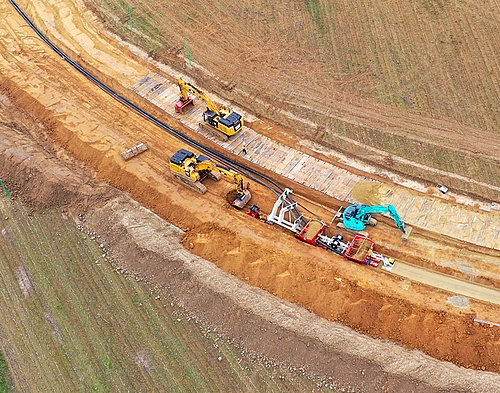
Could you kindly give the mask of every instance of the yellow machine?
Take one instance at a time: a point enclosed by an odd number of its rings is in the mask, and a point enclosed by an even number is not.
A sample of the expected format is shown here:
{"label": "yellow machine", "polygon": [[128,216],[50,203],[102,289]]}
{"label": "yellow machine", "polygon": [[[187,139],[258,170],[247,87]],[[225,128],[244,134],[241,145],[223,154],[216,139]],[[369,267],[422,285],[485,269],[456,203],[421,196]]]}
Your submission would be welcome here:
{"label": "yellow machine", "polygon": [[206,105],[207,109],[203,114],[203,118],[204,122],[199,125],[222,140],[227,141],[229,137],[234,135],[241,131],[244,125],[244,121],[241,115],[222,105],[215,102],[198,88],[180,78],[177,82],[180,90],[181,96],[175,106],[175,111],[182,114],[185,108],[193,104],[193,98],[190,94],[203,101]]}
{"label": "yellow machine", "polygon": [[251,193],[244,185],[243,177],[238,173],[215,163],[205,156],[197,155],[185,149],[181,149],[174,154],[170,161],[170,170],[181,182],[200,193],[204,194],[207,190],[207,187],[201,183],[205,178],[210,177],[218,181],[223,176],[237,185],[234,193],[230,193],[228,201],[233,206],[241,209],[251,200]]}

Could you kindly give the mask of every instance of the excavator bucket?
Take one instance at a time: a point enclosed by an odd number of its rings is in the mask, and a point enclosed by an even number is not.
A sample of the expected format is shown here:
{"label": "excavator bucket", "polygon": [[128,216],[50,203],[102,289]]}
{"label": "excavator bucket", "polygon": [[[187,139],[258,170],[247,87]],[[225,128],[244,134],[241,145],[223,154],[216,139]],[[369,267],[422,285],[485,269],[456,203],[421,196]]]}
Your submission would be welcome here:
{"label": "excavator bucket", "polygon": [[414,228],[406,224],[405,231],[402,236],[402,239],[405,241],[407,241],[413,229]]}
{"label": "excavator bucket", "polygon": [[228,192],[227,199],[230,204],[238,209],[241,209],[245,207],[247,203],[251,200],[251,194],[249,190],[244,190],[243,194],[238,194],[233,191],[229,193]]}

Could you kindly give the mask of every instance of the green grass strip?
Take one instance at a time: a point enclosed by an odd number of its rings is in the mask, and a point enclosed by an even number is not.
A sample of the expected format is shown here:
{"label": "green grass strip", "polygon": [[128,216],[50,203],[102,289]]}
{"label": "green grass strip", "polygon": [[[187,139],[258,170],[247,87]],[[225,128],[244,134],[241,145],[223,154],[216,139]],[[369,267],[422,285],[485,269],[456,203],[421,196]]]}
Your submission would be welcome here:
{"label": "green grass strip", "polygon": [[10,200],[12,201],[12,198],[4,183],[2,179],[0,179],[0,184],[2,187],[5,193],[9,199]]}
{"label": "green grass strip", "polygon": [[12,386],[8,373],[8,369],[6,360],[3,354],[0,351],[0,393],[8,393],[14,391],[12,390]]}

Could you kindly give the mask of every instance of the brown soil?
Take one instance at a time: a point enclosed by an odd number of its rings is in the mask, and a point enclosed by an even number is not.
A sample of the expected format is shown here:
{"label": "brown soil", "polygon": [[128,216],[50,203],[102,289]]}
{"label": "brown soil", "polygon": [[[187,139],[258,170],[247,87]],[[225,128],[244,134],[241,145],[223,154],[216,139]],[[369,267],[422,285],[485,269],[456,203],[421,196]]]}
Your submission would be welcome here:
{"label": "brown soil", "polygon": [[[3,137],[0,143],[0,174],[15,196],[20,196],[36,210],[51,206],[59,207],[93,232],[117,260],[121,271],[127,271],[148,282],[161,292],[175,296],[183,307],[215,329],[243,344],[244,350],[262,353],[276,361],[317,373],[338,386],[348,386],[358,391],[407,392],[467,391],[493,392],[499,377],[491,373],[460,369],[451,364],[437,361],[386,342],[364,337],[340,325],[325,321],[289,303],[285,302],[216,269],[208,262],[182,249],[179,245],[182,232],[132,201],[119,191],[93,178],[93,173],[70,158],[64,158],[65,152],[59,149],[48,151],[44,142],[34,140],[30,134],[44,135],[47,131],[28,114],[13,107],[7,99],[0,103],[0,127]],[[348,279],[332,284],[328,277],[344,274],[329,262],[316,266],[317,276],[300,276],[295,287],[298,297],[307,296],[313,308],[319,297],[324,305],[338,310],[342,320],[355,320],[361,330],[367,327],[366,319],[376,323],[383,337],[395,324],[400,324],[401,335],[413,335],[417,329],[421,334],[421,342],[433,336],[435,345],[458,351],[458,355],[473,359],[478,348],[488,360],[491,349],[477,343],[499,341],[494,330],[474,327],[463,318],[442,312],[426,312],[401,300],[372,291]],[[280,254],[287,253],[286,240],[281,249],[265,256],[258,244],[249,244],[245,236],[236,238],[232,232],[213,223],[203,223],[190,230],[183,241],[195,250],[205,249],[205,253],[220,257],[217,247],[226,254],[218,263],[244,265],[245,248],[250,247],[255,258],[252,269],[259,269],[263,277],[270,268],[277,272],[284,261]],[[334,292],[330,299],[317,292],[312,296],[306,294],[318,278]],[[279,292],[287,289],[282,280],[293,275],[282,272],[268,283]],[[289,260],[289,268],[308,261],[296,256]],[[209,196],[204,201],[208,207],[220,196]],[[498,364],[492,362],[481,367],[497,369]],[[450,343],[448,338],[453,333],[458,343]],[[415,288],[417,297],[422,289]]]}
{"label": "brown soil", "polygon": [[[5,120],[2,132],[25,136],[6,144],[0,173],[15,193],[42,206],[69,206],[89,213],[112,197],[114,191],[91,180],[93,169],[97,178],[123,191],[151,210],[187,232],[185,243],[191,250],[245,281],[304,307],[324,318],[339,321],[376,337],[393,340],[410,348],[418,348],[439,359],[449,360],[462,366],[499,371],[499,330],[472,324],[472,315],[494,320],[498,318],[498,308],[473,301],[467,314],[447,304],[449,294],[413,283],[410,291],[400,279],[348,262],[327,252],[299,242],[287,233],[254,220],[227,205],[224,198],[231,186],[224,182],[207,184],[210,192],[202,196],[188,190],[172,180],[166,170],[167,157],[183,146],[176,140],[122,107],[68,67],[41,43],[30,39],[19,39],[15,31],[22,30],[23,21],[13,12],[7,18],[10,30],[4,32],[0,48],[3,58],[1,85],[4,93],[19,107],[29,112]],[[115,250],[133,270],[169,286],[170,273],[161,264],[147,265],[150,253],[142,251],[140,259],[133,251],[127,258],[127,245],[114,238],[124,248]],[[84,179],[77,180],[74,174],[79,168],[70,160],[71,168],[45,178],[46,163],[37,161],[36,144],[45,149],[55,161],[68,162],[67,153],[86,165]],[[120,157],[121,150],[136,144],[139,138],[152,146],[149,151],[126,163]],[[274,194],[252,185],[253,199],[268,212],[274,200]],[[293,186],[296,190],[330,206],[337,203]],[[15,144],[26,149],[33,158],[27,160],[25,155],[17,154]],[[271,342],[269,351],[281,352],[281,346]],[[7,15],[10,5],[3,5],[0,10]],[[140,69],[138,63],[130,62],[130,69]],[[440,245],[442,240],[437,236],[431,240]],[[234,330],[243,332],[246,328],[234,326]],[[101,230],[110,232],[104,221]],[[282,348],[290,353],[294,345]],[[121,71],[110,71],[110,75],[118,75]],[[214,313],[220,319],[230,317]],[[162,231],[154,234],[162,239]],[[339,284],[333,277],[343,278]],[[178,123],[169,119],[172,124],[181,127]],[[418,237],[414,245],[418,249]]]}
{"label": "brown soil", "polygon": [[[201,197],[177,184],[168,176],[155,181],[153,172],[146,170],[141,177],[129,171],[129,165],[125,169],[117,152],[112,156],[89,145],[65,128],[61,122],[47,121],[49,113],[19,92],[12,95],[12,87],[7,91],[20,104],[30,100],[29,110],[39,113],[51,129],[44,130],[44,137],[55,138],[78,158],[97,171],[97,176],[126,191],[144,205],[187,231],[187,245],[194,252],[217,263],[220,267],[250,283],[282,298],[303,306],[324,318],[341,321],[359,330],[381,338],[389,338],[412,348],[420,348],[436,357],[470,367],[497,368],[498,347],[487,345],[495,331],[472,325],[471,314],[464,315],[448,306],[444,306],[447,295],[436,290],[413,284],[411,299],[403,300],[407,297],[399,279],[369,270],[365,267],[350,263],[326,252],[298,242],[287,233],[254,220],[227,205],[224,198],[230,185],[226,183],[209,184],[209,193]],[[35,191],[41,203],[57,204],[65,200],[75,198],[81,188],[74,186],[75,193],[59,192],[55,195],[46,192],[54,190],[41,185]],[[253,186],[254,198],[268,211],[275,197],[268,192]],[[177,142],[164,136],[162,156],[167,152],[174,153]],[[7,173],[6,178],[14,180],[14,190],[23,195],[30,191],[18,188],[24,185]],[[478,303],[473,310],[489,313],[488,308]],[[414,328],[423,322],[430,327],[424,331]],[[331,277],[341,277],[344,281],[340,285]],[[158,131],[145,123],[143,130]],[[429,303],[429,293],[432,293],[433,303]],[[143,154],[147,162],[153,157]],[[113,101],[105,98],[111,108]],[[134,165],[143,165],[138,159]],[[390,309],[391,318],[385,314]],[[378,283],[372,282],[376,275]],[[140,265],[133,267],[140,271]]]}
{"label": "brown soil", "polygon": [[[405,261],[460,278],[470,280],[481,284],[498,287],[499,283],[500,268],[496,262],[500,255],[499,251],[488,249],[463,242],[417,228],[412,233],[410,242],[404,243],[400,240],[400,231],[393,226],[391,220],[380,216],[380,224],[371,230],[381,252],[386,252],[394,257]],[[80,141],[76,141],[62,124],[51,119],[51,114],[41,105],[23,92],[19,87],[8,80],[3,80],[0,84],[0,90],[12,98],[20,107],[28,107],[36,112],[41,119],[47,119],[48,128],[58,130],[57,141],[67,147],[67,140],[77,144],[71,148],[77,150],[76,156],[87,162],[93,162],[96,158],[95,153],[85,153]],[[299,201],[306,204],[315,203],[310,207],[314,213],[328,221],[340,206],[347,206],[346,202],[340,202],[319,192],[279,176],[260,167],[254,167],[281,184],[294,190]],[[252,187],[252,193],[263,211],[271,211],[275,199],[275,195]],[[218,145],[202,138],[199,134],[186,127],[175,119],[169,119],[172,125],[205,144],[225,154]],[[165,152],[173,153],[178,149],[171,146],[185,147],[172,138],[170,144],[165,144],[163,140],[160,145],[163,153],[153,167],[163,171],[163,157]],[[136,101],[160,118],[164,118],[166,114],[146,100],[134,97]],[[474,267],[474,275],[461,271],[460,266],[445,263],[458,258],[466,265]],[[130,141],[129,146],[134,144],[135,129],[131,128],[132,132],[128,136]],[[120,187],[134,187],[129,183],[121,183],[123,179],[119,175]],[[123,167],[122,160],[116,156],[114,164]],[[121,129],[124,133],[128,128],[124,125]],[[162,135],[161,131],[156,130],[156,135]],[[151,150],[159,152],[153,145]],[[147,199],[155,203],[156,199]],[[306,200],[300,195],[307,195]],[[237,155],[231,158],[238,160]],[[154,142],[158,147],[159,141]],[[100,138],[96,135],[91,138]],[[231,193],[225,196],[226,200]],[[112,86],[113,81],[108,81]],[[117,152],[116,145],[113,149]]]}

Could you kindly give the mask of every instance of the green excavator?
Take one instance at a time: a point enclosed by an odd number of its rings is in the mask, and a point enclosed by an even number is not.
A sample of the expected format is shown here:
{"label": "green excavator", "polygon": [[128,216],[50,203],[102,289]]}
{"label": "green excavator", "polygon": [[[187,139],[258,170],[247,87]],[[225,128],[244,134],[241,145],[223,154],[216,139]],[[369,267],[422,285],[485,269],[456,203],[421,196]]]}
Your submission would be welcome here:
{"label": "green excavator", "polygon": [[377,221],[371,216],[374,214],[389,213],[394,220],[398,228],[405,234],[406,232],[406,225],[399,215],[395,207],[392,205],[385,206],[381,205],[370,206],[362,204],[353,204],[346,208],[342,216],[344,224],[346,228],[355,231],[361,231],[365,229],[367,225],[376,225]]}

